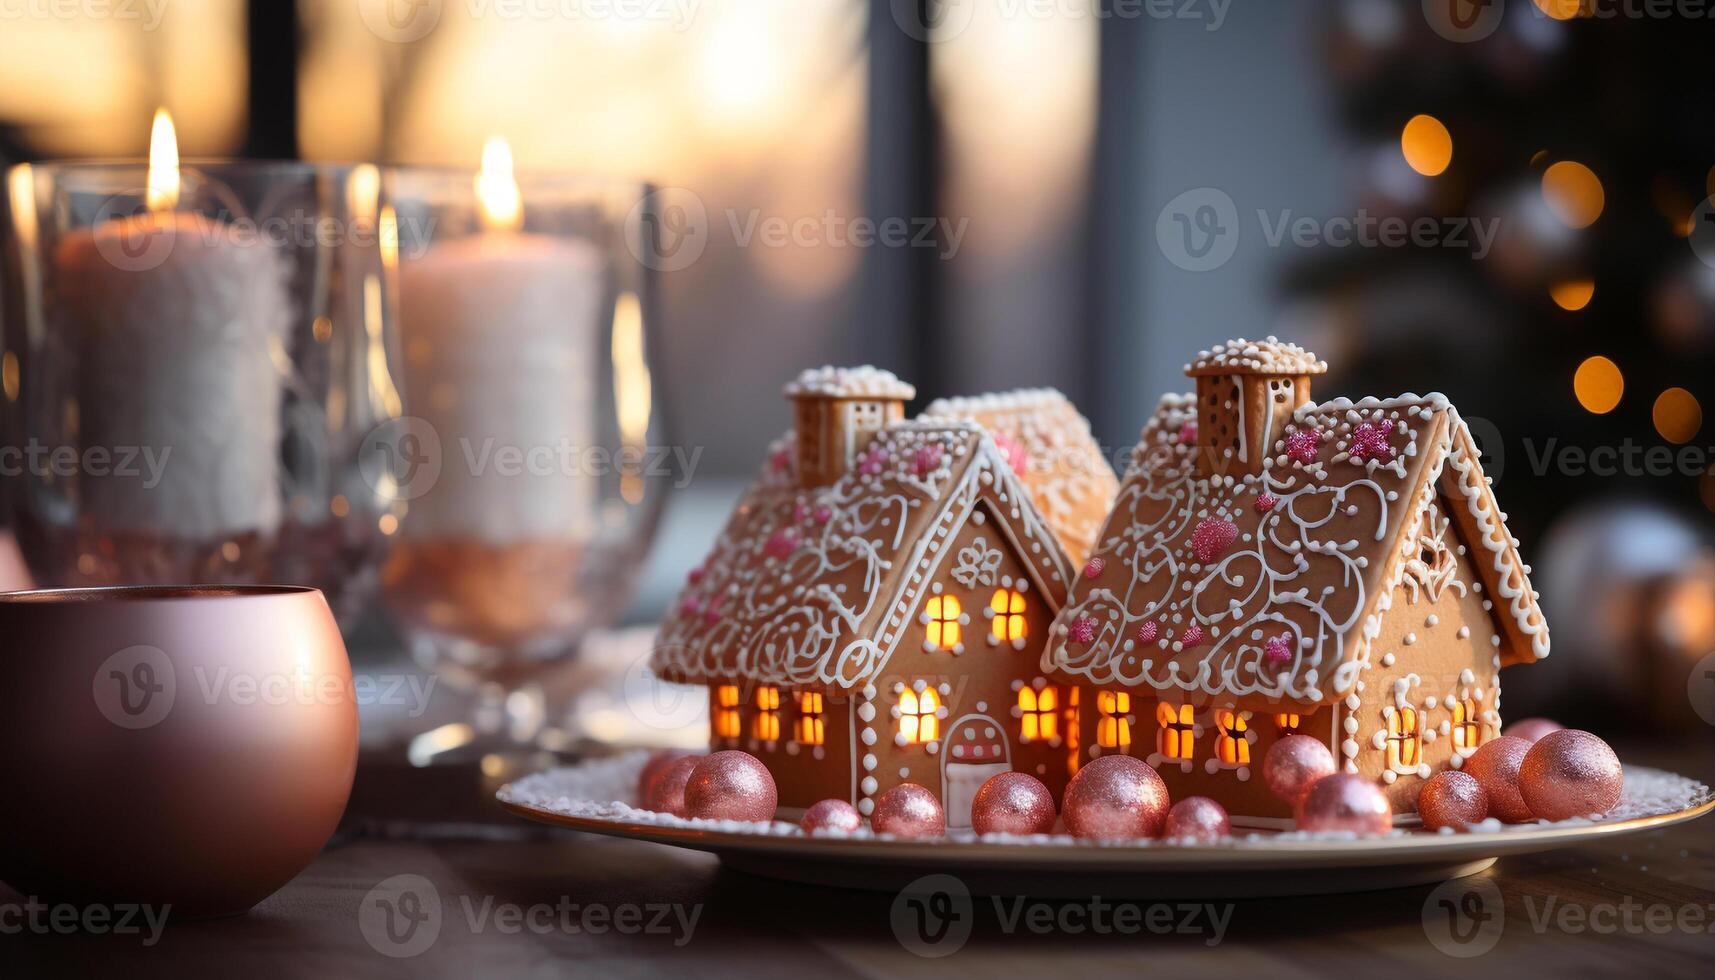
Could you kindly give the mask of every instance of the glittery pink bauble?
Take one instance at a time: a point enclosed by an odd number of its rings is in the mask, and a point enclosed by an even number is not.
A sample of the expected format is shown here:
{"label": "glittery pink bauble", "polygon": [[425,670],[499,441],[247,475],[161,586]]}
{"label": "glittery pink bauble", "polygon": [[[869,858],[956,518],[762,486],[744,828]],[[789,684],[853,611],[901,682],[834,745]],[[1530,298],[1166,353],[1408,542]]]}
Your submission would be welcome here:
{"label": "glittery pink bauble", "polygon": [[1171,801],[1165,783],[1152,767],[1138,759],[1121,755],[1104,755],[1084,765],[1072,779],[1066,790],[1062,815],[1069,831],[1078,838],[1111,840],[1156,837],[1162,830]]}
{"label": "glittery pink bauble", "polygon": [[800,823],[801,829],[806,833],[813,833],[819,830],[849,833],[860,828],[862,819],[857,809],[847,801],[838,799],[825,799],[814,804],[807,809]]}
{"label": "glittery pink bauble", "polygon": [[1318,780],[1295,808],[1297,830],[1320,833],[1347,832],[1362,834],[1386,834],[1392,828],[1392,811],[1386,796],[1376,782],[1356,774],[1338,773]]}
{"label": "glittery pink bauble", "polygon": [[778,800],[776,785],[767,768],[755,757],[741,751],[729,750],[714,753],[698,761],[684,789],[685,813],[694,818],[741,821],[769,821],[773,819]]}
{"label": "glittery pink bauble", "polygon": [[1308,735],[1288,735],[1271,746],[1264,757],[1262,770],[1264,782],[1272,793],[1290,805],[1296,805],[1318,780],[1333,775],[1338,769],[1331,751],[1326,744]]}
{"label": "glittery pink bauble", "polygon": [[1607,813],[1620,801],[1623,788],[1622,766],[1612,748],[1596,735],[1578,730],[1562,730],[1544,735],[1528,751],[1520,768],[1519,781],[1524,801],[1537,818],[1554,821]]}
{"label": "glittery pink bauble", "polygon": [[1200,562],[1207,564],[1213,562],[1226,552],[1237,539],[1238,529],[1231,521],[1215,518],[1206,518],[1198,523],[1192,532],[1191,543],[1193,552]]}
{"label": "glittery pink bauble", "polygon": [[656,750],[649,755],[639,773],[634,798],[640,806],[646,806],[651,798],[651,788],[654,780],[676,759],[683,754],[672,750]]}
{"label": "glittery pink bauble", "polygon": [[1052,794],[1042,782],[1029,774],[1018,772],[1005,772],[993,776],[983,784],[973,798],[971,821],[972,828],[977,834],[998,833],[1021,835],[1051,833],[1057,816]]}
{"label": "glittery pink bauble", "polygon": [[1422,785],[1417,805],[1424,829],[1437,830],[1446,827],[1462,831],[1487,818],[1489,810],[1489,801],[1486,793],[1476,778],[1465,772],[1456,770],[1445,770],[1434,775]]}
{"label": "glittery pink bauble", "polygon": [[903,783],[885,792],[875,800],[875,807],[870,819],[871,829],[876,833],[908,838],[939,837],[945,833],[945,817],[941,803],[931,791],[919,784]]}
{"label": "glittery pink bauble", "polygon": [[1088,644],[1094,641],[1096,633],[1096,624],[1094,620],[1088,617],[1080,617],[1071,624],[1068,631],[1069,638],[1074,642],[1082,644]]}
{"label": "glittery pink bauble", "polygon": [[1163,833],[1164,838],[1180,840],[1212,841],[1230,836],[1231,830],[1228,812],[1219,803],[1207,797],[1193,796],[1179,801],[1172,806],[1168,812]]}
{"label": "glittery pink bauble", "polygon": [[1260,513],[1267,513],[1273,510],[1278,502],[1277,498],[1266,492],[1259,495],[1255,503],[1255,509]]}
{"label": "glittery pink bauble", "polygon": [[1508,725],[1504,728],[1502,734],[1520,738],[1533,744],[1549,733],[1564,730],[1564,726],[1547,718],[1527,718]]}
{"label": "glittery pink bauble", "polygon": [[646,808],[653,811],[683,817],[687,816],[686,801],[686,788],[693,772],[703,758],[694,754],[675,758],[655,776],[644,799]]}
{"label": "glittery pink bauble", "polygon": [[1285,437],[1285,455],[1295,461],[1305,465],[1316,463],[1319,453],[1319,446],[1322,437],[1319,430],[1312,428],[1294,430]]}
{"label": "glittery pink bauble", "polygon": [[1477,779],[1488,797],[1490,815],[1505,822],[1518,823],[1530,821],[1535,818],[1523,798],[1519,781],[1520,767],[1532,744],[1520,738],[1503,735],[1482,745],[1463,765],[1463,771]]}

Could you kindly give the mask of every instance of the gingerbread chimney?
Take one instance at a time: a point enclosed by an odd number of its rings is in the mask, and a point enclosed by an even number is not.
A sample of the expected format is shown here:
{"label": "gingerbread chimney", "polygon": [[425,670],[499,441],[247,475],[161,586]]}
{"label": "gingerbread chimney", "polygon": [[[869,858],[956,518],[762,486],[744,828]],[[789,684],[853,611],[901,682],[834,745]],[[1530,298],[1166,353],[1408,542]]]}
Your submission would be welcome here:
{"label": "gingerbread chimney", "polygon": [[1327,372],[1327,365],[1309,351],[1271,336],[1263,341],[1233,340],[1203,352],[1184,371],[1197,382],[1199,471],[1205,474],[1259,474],[1297,408],[1310,400],[1310,377]]}
{"label": "gingerbread chimney", "polygon": [[904,419],[904,403],[916,396],[914,387],[886,371],[868,366],[856,368],[825,367],[806,371],[784,389],[795,406],[797,468],[801,487],[808,488],[828,485],[836,481],[864,451],[876,434],[889,424]]}

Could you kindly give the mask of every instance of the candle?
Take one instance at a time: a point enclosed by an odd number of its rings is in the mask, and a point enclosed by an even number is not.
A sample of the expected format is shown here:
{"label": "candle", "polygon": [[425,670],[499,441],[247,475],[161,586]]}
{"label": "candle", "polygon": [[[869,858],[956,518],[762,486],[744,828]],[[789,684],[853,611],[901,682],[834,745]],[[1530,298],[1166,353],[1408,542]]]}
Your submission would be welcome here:
{"label": "candle", "polygon": [[226,223],[196,214],[175,212],[181,184],[171,118],[157,112],[151,145],[146,214],[116,218],[63,238],[55,254],[63,334],[77,345],[76,432],[84,450],[105,450],[113,464],[82,473],[79,482],[82,510],[102,532],[141,532],[192,541],[213,541],[246,532],[271,533],[282,519],[279,455],[282,377],[274,356],[289,325],[288,268],[264,242],[234,234]]}

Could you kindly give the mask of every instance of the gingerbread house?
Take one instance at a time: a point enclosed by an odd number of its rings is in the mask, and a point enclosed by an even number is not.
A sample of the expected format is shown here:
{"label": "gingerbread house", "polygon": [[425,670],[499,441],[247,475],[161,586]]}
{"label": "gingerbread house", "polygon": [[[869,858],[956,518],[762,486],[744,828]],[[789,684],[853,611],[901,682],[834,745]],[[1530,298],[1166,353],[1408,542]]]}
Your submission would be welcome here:
{"label": "gingerbread house", "polygon": [[1309,386],[1327,365],[1301,348],[1272,339],[1230,342],[1205,352],[1185,368],[1197,391],[1164,398],[1141,434],[1112,512],[1055,623],[1042,666],[1050,680],[1083,686],[1079,761],[1118,751],[1145,759],[1161,772],[1175,798],[1196,794],[1220,800],[1240,824],[1278,827],[1291,815],[1262,785],[1260,766],[1269,747],[1287,733],[1324,739],[1345,769],[1384,783],[1396,813],[1413,812],[1420,782],[1442,767],[1456,766],[1501,729],[1499,669],[1546,656],[1550,637],[1515,539],[1508,533],[1468,427],[1445,397],[1434,394],[1311,403]]}
{"label": "gingerbread house", "polygon": [[[767,463],[663,623],[652,667],[665,679],[708,686],[713,748],[749,750],[771,768],[785,816],[823,798],[847,798],[867,815],[877,794],[907,780],[926,786],[942,799],[951,826],[968,825],[971,796],[991,774],[1015,769],[1037,773],[1058,791],[1068,777],[1076,705],[1040,673],[1044,643],[1077,567],[1061,538],[1089,534],[1108,510],[1117,478],[1060,476],[1065,467],[1105,465],[1084,421],[1059,394],[1041,390],[937,404],[938,415],[906,422],[903,409],[914,389],[883,370],[830,368],[807,372],[785,390],[795,411],[795,430],[774,445]],[[1056,488],[1050,516],[1038,505],[1033,485]],[[1032,458],[1053,449],[1056,461]]]}

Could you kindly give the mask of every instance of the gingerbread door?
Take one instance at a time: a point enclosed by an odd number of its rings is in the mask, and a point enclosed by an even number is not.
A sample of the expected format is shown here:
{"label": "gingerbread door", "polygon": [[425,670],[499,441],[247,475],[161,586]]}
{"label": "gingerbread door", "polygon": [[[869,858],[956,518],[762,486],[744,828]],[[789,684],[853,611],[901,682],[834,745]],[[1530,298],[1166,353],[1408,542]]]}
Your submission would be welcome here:
{"label": "gingerbread door", "polygon": [[943,802],[948,827],[967,828],[971,825],[972,802],[977,791],[990,777],[1011,770],[1010,747],[1004,727],[987,715],[974,713],[962,716],[951,725],[942,753],[942,774]]}

